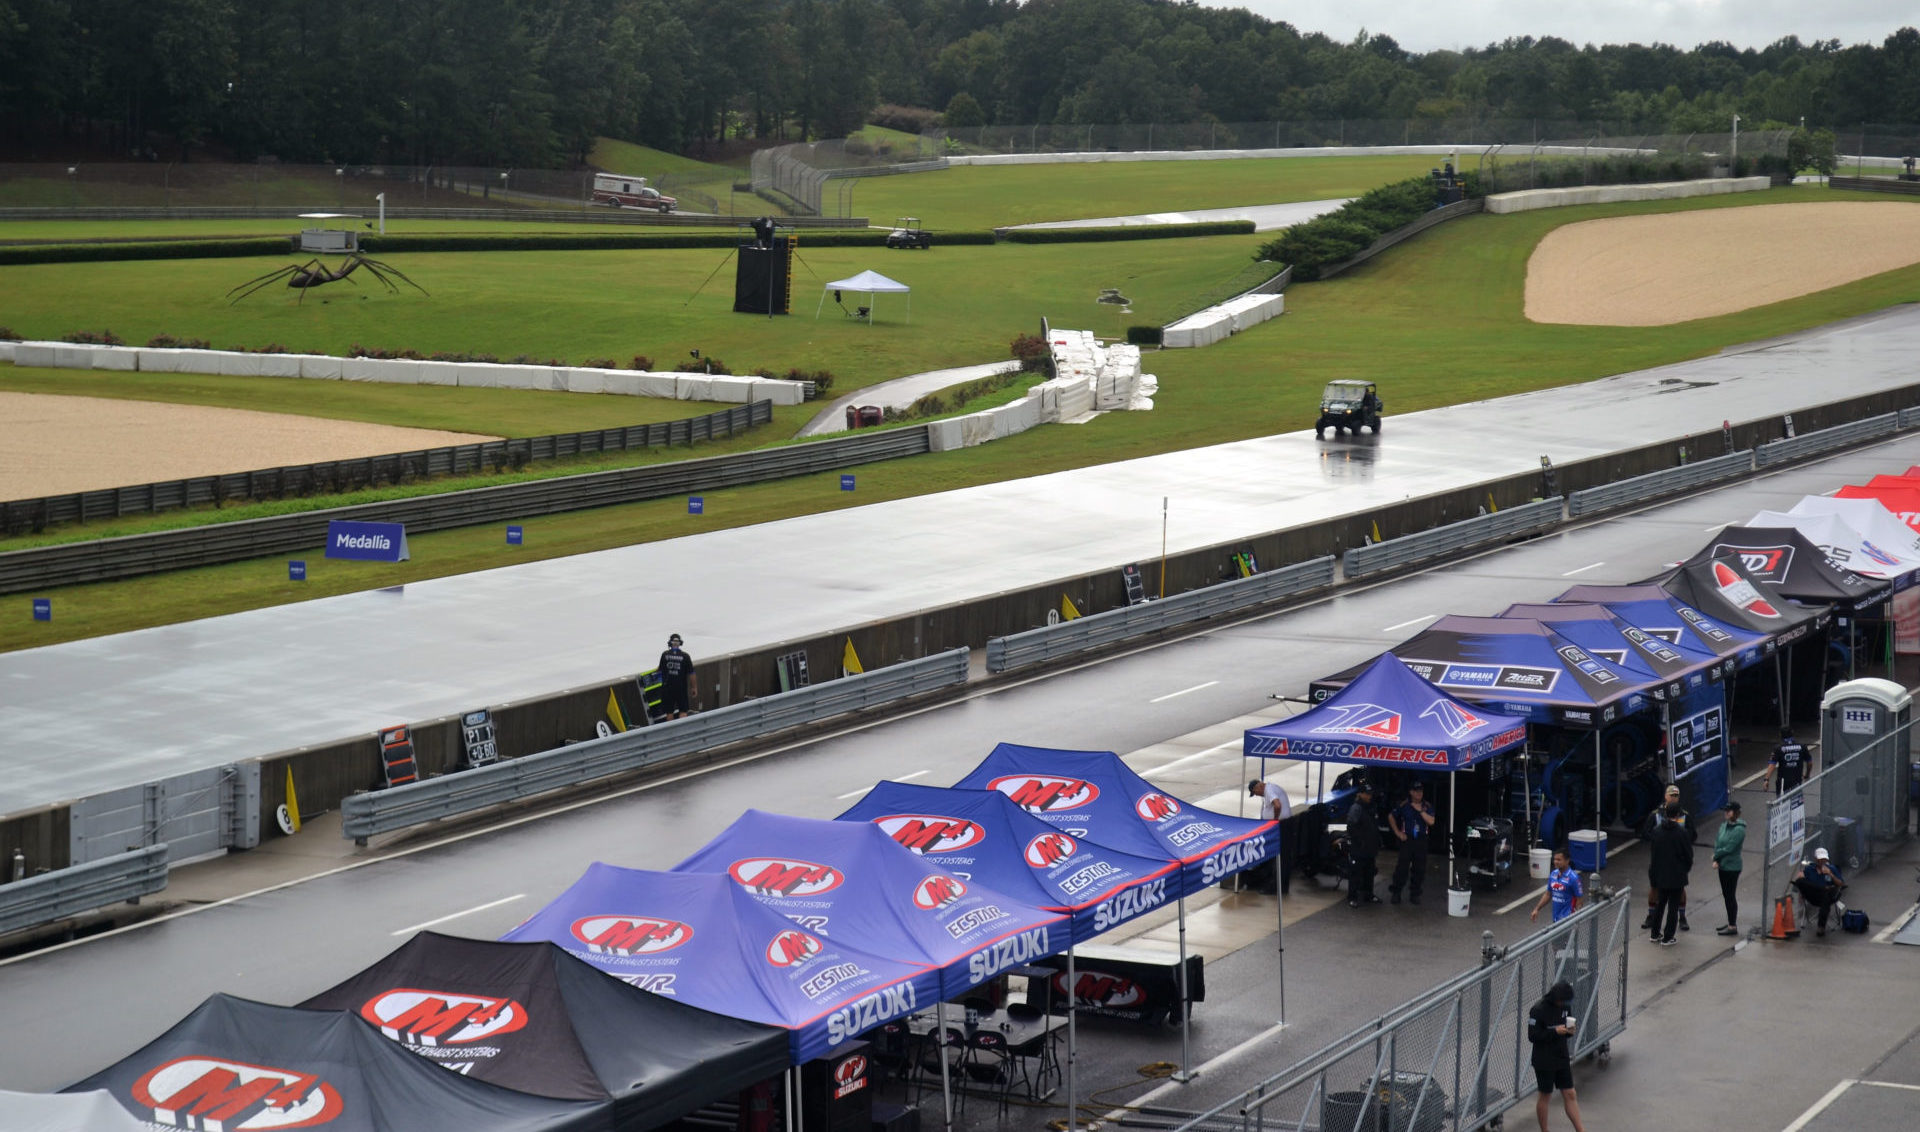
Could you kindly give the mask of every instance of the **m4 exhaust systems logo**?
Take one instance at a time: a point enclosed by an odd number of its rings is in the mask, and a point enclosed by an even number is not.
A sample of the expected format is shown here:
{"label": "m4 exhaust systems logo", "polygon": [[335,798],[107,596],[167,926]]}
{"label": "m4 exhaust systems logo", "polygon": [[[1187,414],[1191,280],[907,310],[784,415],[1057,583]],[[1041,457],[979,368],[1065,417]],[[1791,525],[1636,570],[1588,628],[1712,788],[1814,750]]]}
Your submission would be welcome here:
{"label": "m4 exhaust systems logo", "polygon": [[602,914],[579,918],[570,927],[571,934],[594,954],[628,957],[661,953],[679,947],[692,938],[694,929],[679,921],[641,916]]}
{"label": "m4 exhaust systems logo", "polygon": [[771,965],[783,968],[797,967],[804,964],[822,952],[824,945],[820,939],[808,933],[795,929],[787,929],[777,934],[769,943],[766,949],[766,958]]}
{"label": "m4 exhaust systems logo", "polygon": [[429,1047],[474,1042],[494,1038],[525,1028],[529,1018],[525,1007],[511,998],[395,987],[364,1003],[359,1014],[390,1038],[404,1043]]}
{"label": "m4 exhaust systems logo", "polygon": [[972,821],[925,814],[899,814],[874,819],[876,824],[903,846],[919,854],[956,852],[970,848],[983,842],[987,834],[982,826]]}
{"label": "m4 exhaust systems logo", "polygon": [[1056,831],[1038,835],[1030,841],[1025,850],[1025,858],[1028,864],[1035,868],[1050,868],[1077,852],[1077,843],[1070,835]]}
{"label": "m4 exhaust systems logo", "polygon": [[1080,809],[1092,804],[1099,796],[1099,788],[1086,780],[1046,775],[1010,775],[993,779],[987,786],[1006,795],[1029,812],[1039,814]]}
{"label": "m4 exhaust systems logo", "polygon": [[925,878],[914,888],[913,901],[916,907],[923,910],[934,911],[948,906],[959,900],[967,891],[967,886],[956,878],[945,874],[936,874]]}
{"label": "m4 exhaust systems logo", "polygon": [[219,1058],[193,1056],[174,1059],[149,1070],[131,1086],[132,1100],[152,1113],[151,1120],[159,1125],[211,1132],[249,1132],[317,1127],[340,1117],[344,1104],[336,1089],[315,1075]]}
{"label": "m4 exhaust systems logo", "polygon": [[1135,803],[1136,814],[1143,820],[1151,822],[1163,822],[1180,814],[1182,807],[1176,799],[1162,793],[1152,792],[1141,796]]}
{"label": "m4 exhaust systems logo", "polygon": [[736,861],[728,868],[729,875],[739,884],[758,895],[802,898],[820,895],[840,886],[845,878],[840,871],[830,866],[794,859],[759,857]]}

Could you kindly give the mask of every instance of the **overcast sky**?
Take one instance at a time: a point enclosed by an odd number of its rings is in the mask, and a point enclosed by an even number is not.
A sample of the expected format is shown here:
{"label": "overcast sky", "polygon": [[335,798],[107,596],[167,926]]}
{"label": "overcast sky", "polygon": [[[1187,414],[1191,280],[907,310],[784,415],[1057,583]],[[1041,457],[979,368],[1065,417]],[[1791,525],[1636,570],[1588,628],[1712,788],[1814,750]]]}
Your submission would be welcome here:
{"label": "overcast sky", "polygon": [[1791,33],[1806,42],[1838,38],[1845,45],[1863,42],[1877,44],[1901,26],[1920,25],[1920,5],[1908,0],[1630,0],[1310,0],[1202,0],[1210,6],[1245,7],[1267,17],[1292,23],[1301,33],[1317,31],[1339,41],[1350,41],[1361,29],[1390,36],[1404,48],[1416,51],[1483,46],[1509,37],[1553,35],[1578,44],[1666,42],[1685,49],[1714,39],[1757,49]]}

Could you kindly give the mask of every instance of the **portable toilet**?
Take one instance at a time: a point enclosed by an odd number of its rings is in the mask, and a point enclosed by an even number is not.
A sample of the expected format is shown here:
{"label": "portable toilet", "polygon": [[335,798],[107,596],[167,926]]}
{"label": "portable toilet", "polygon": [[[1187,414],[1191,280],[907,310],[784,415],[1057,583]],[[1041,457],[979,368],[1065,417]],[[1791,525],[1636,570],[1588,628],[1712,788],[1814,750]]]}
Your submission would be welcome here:
{"label": "portable toilet", "polygon": [[1840,847],[1846,859],[1858,862],[1866,857],[1865,839],[1896,837],[1905,833],[1912,780],[1911,694],[1897,682],[1865,677],[1836,684],[1823,695],[1821,725],[1822,808],[1843,819]]}

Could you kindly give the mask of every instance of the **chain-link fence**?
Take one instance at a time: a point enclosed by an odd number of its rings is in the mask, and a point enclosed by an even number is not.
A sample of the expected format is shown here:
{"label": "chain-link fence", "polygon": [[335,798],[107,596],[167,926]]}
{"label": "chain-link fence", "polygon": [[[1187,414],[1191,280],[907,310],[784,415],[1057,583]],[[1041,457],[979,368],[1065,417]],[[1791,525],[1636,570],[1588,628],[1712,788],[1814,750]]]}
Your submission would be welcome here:
{"label": "chain-link fence", "polygon": [[1913,780],[1909,751],[1913,722],[1907,722],[1853,754],[1832,763],[1797,787],[1784,790],[1766,806],[1766,842],[1763,873],[1763,915],[1770,916],[1773,900],[1790,893],[1796,871],[1819,849],[1826,849],[1845,877],[1870,867],[1909,838],[1909,811]]}
{"label": "chain-link fence", "polygon": [[[852,180],[864,177],[921,171],[941,167],[940,148],[925,136],[902,142],[884,141],[876,143],[857,138],[788,145],[755,151],[750,160],[751,180],[754,192],[770,196],[773,202],[801,215],[851,216]],[[838,180],[846,183],[830,189],[828,183]]]}
{"label": "chain-link fence", "polygon": [[1576,991],[1570,1012],[1578,1023],[1569,1044],[1572,1056],[1608,1055],[1610,1041],[1626,1029],[1627,953],[1635,901],[1623,890],[1596,898],[1588,907],[1502,951],[1487,945],[1481,968],[1459,975],[1179,1127],[1175,1132],[1266,1132],[1270,1129],[1322,1132],[1463,1132],[1481,1127],[1536,1092],[1526,1016],[1557,981],[1566,980]]}

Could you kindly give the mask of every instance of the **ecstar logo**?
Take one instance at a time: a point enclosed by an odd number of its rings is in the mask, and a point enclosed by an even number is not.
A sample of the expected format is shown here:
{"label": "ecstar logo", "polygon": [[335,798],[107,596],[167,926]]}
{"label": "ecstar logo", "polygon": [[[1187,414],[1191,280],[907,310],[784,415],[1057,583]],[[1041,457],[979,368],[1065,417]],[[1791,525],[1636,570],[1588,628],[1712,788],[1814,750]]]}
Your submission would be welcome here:
{"label": "ecstar logo", "polygon": [[1090,782],[1072,778],[1042,775],[1012,775],[995,778],[987,786],[1004,794],[1030,812],[1038,814],[1082,808],[1094,802],[1100,794],[1098,788]]}
{"label": "ecstar logo", "polygon": [[925,878],[915,888],[913,898],[915,906],[924,910],[937,910],[953,903],[967,892],[966,885],[954,877],[944,874],[936,874]]}
{"label": "ecstar logo", "polygon": [[1756,616],[1771,619],[1780,619],[1781,613],[1759,594],[1753,585],[1724,563],[1716,561],[1711,563],[1711,575],[1722,597],[1730,603]]}
{"label": "ecstar logo", "polygon": [[147,1071],[132,1085],[131,1094],[136,1103],[151,1110],[153,1123],[210,1132],[231,1132],[309,1128],[330,1122],[341,1114],[344,1102],[335,1089],[315,1075],[218,1058],[193,1056],[174,1059]]}
{"label": "ecstar logo", "polygon": [[694,933],[690,926],[678,921],[641,916],[602,914],[583,917],[574,921],[570,928],[570,933],[593,953],[625,957],[661,953],[678,947],[690,940]]}
{"label": "ecstar logo", "polygon": [[529,1021],[525,1007],[513,999],[483,995],[402,988],[393,988],[364,1003],[359,1014],[391,1039],[423,1047],[468,1043],[521,1030]]}
{"label": "ecstar logo", "polygon": [[878,818],[873,822],[905,847],[918,854],[956,852],[979,844],[987,837],[984,828],[973,821],[926,814],[900,814]]}
{"label": "ecstar logo", "polygon": [[1028,864],[1036,868],[1048,868],[1071,856],[1077,849],[1077,844],[1072,837],[1062,832],[1054,831],[1037,835],[1027,845],[1024,855]]}
{"label": "ecstar logo", "polygon": [[1468,710],[1457,702],[1450,699],[1435,699],[1421,714],[1421,718],[1432,719],[1452,739],[1459,740],[1486,726],[1487,721]]}
{"label": "ecstar logo", "polygon": [[1153,822],[1162,822],[1180,813],[1181,807],[1177,800],[1165,794],[1153,792],[1141,796],[1135,803],[1136,814],[1143,820]]}
{"label": "ecstar logo", "polygon": [[801,860],[770,857],[756,857],[736,861],[729,868],[728,873],[738,884],[759,895],[782,897],[809,897],[822,894],[840,886],[845,878],[840,871],[830,866]]}
{"label": "ecstar logo", "polygon": [[1344,704],[1331,706],[1328,710],[1340,713],[1338,719],[1313,729],[1313,734],[1350,734],[1368,738],[1394,740],[1400,738],[1402,721],[1401,714],[1375,704]]}
{"label": "ecstar logo", "polygon": [[777,934],[769,943],[766,949],[766,957],[769,963],[777,967],[786,968],[802,965],[820,953],[825,945],[816,937],[796,929],[788,929]]}

